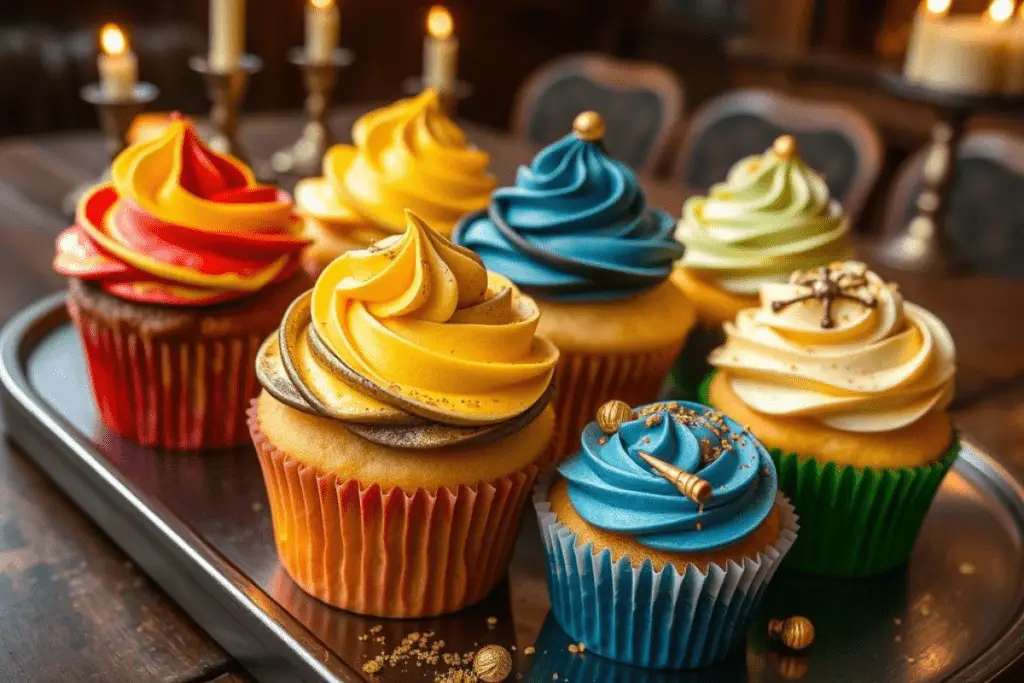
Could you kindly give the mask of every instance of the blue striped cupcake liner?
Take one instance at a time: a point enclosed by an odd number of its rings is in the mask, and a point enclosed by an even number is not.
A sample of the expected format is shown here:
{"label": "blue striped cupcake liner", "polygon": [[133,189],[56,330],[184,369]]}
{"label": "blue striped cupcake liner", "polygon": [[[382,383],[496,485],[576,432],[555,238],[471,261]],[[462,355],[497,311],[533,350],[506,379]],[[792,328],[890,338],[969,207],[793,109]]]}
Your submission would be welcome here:
{"label": "blue striped cupcake liner", "polygon": [[591,542],[581,545],[576,534],[560,523],[551,508],[548,495],[551,479],[537,484],[533,495],[548,559],[548,581],[553,615],[565,632],[575,641],[584,643],[588,651],[631,666],[659,669],[689,669],[707,666],[726,657],[743,643],[745,633],[769,581],[798,535],[798,518],[790,501],[781,493],[776,496],[783,526],[778,538],[754,557],[744,558],[741,563],[730,560],[724,568],[713,562],[706,573],[689,564],[682,574],[671,564],[656,572],[649,560],[636,569],[627,556],[613,562],[611,549],[596,550]]}

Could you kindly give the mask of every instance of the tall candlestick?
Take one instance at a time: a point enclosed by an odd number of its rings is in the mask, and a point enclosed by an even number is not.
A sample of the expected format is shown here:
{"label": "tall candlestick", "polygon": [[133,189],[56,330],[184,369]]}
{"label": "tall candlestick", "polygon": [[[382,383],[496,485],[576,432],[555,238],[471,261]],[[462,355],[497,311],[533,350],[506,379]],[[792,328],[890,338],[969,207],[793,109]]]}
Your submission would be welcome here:
{"label": "tall candlestick", "polygon": [[137,57],[130,49],[124,33],[114,24],[107,24],[101,29],[100,36],[101,51],[97,60],[101,87],[104,95],[111,100],[125,100],[130,99],[137,81]]}
{"label": "tall candlestick", "polygon": [[245,0],[211,0],[209,19],[209,49],[208,64],[212,71],[222,73],[232,72],[238,69],[245,42]]}
{"label": "tall candlestick", "polygon": [[423,87],[432,88],[447,95],[453,94],[456,90],[458,46],[458,41],[454,34],[453,20],[448,10],[440,6],[433,6],[429,11],[427,19],[428,34],[424,43]]}
{"label": "tall candlestick", "polygon": [[340,27],[340,12],[334,0],[310,0],[306,10],[305,19],[306,43],[305,47],[307,62],[315,64],[320,64],[330,62],[337,47]]}

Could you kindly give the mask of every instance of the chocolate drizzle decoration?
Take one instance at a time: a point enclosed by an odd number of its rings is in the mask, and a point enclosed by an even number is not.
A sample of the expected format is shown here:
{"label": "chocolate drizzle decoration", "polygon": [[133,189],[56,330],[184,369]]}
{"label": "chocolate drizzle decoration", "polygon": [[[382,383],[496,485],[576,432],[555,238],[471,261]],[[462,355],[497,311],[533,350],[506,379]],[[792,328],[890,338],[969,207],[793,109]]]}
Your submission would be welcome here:
{"label": "chocolate drizzle decoration", "polygon": [[836,300],[853,301],[868,308],[875,308],[878,300],[871,296],[863,296],[852,292],[868,284],[864,271],[854,272],[841,267],[836,269],[826,265],[816,270],[795,274],[790,283],[799,286],[809,288],[809,292],[787,300],[771,302],[772,311],[777,313],[794,304],[814,299],[822,302],[822,317],[820,325],[824,329],[832,329],[835,324],[832,314],[832,308]]}

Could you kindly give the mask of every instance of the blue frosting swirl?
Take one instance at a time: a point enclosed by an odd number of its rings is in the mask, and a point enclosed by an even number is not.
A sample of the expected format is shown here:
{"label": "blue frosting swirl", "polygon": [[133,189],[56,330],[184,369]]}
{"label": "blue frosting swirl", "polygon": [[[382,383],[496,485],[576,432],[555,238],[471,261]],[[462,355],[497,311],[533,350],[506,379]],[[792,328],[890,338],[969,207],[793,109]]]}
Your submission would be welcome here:
{"label": "blue frosting swirl", "polygon": [[541,151],[529,166],[520,166],[514,186],[496,189],[488,209],[466,216],[456,228],[452,240],[479,253],[488,269],[501,273],[532,295],[552,300],[599,300],[626,297],[653,287],[665,280],[684,249],[673,237],[674,221],[665,211],[649,207],[634,173],[627,166],[607,156],[600,143],[586,142],[570,134]]}
{"label": "blue frosting swirl", "polygon": [[[582,518],[601,529],[628,534],[647,547],[670,552],[707,552],[740,541],[756,530],[767,518],[775,502],[778,484],[776,470],[765,448],[753,436],[728,417],[704,405],[687,402],[652,404],[636,411],[640,417],[621,425],[617,433],[605,439],[596,423],[589,423],[583,433],[581,451],[558,468],[568,482],[569,499]],[[674,485],[651,468],[638,454],[639,450],[701,477],[712,485],[712,496],[702,506],[681,494]],[[661,419],[649,420],[649,415],[661,415]]]}

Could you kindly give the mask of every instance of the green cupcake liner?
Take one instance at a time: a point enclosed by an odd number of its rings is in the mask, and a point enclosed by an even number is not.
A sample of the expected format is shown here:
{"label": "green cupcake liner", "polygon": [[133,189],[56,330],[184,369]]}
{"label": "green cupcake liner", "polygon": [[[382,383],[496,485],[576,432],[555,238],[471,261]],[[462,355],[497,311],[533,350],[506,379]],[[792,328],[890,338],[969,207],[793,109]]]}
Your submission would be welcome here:
{"label": "green cupcake liner", "polygon": [[[782,566],[816,574],[835,577],[864,577],[884,573],[904,564],[910,556],[924,518],[943,479],[959,453],[959,436],[954,434],[953,444],[943,457],[929,465],[911,468],[860,468],[821,462],[810,456],[793,453],[786,454],[780,449],[768,449],[778,472],[780,490],[791,499],[801,520],[800,534]],[[702,402],[707,403],[712,373],[700,384],[698,394]]]}

